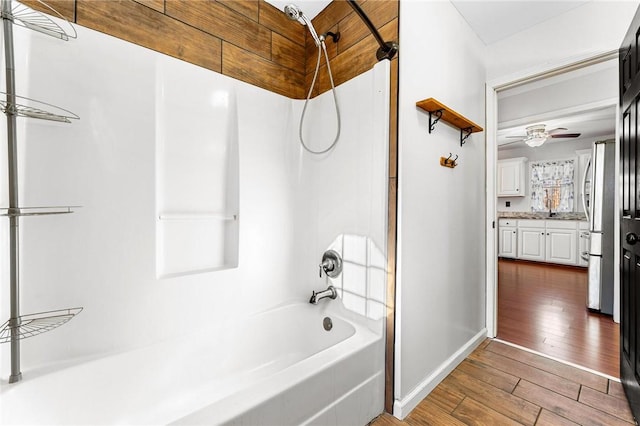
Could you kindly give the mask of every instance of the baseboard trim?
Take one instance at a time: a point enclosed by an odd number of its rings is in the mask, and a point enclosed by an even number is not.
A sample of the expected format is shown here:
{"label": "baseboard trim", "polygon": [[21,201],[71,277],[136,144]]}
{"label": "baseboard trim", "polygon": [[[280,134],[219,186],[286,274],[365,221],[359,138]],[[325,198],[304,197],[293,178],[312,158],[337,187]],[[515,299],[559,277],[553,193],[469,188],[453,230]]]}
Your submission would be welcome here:
{"label": "baseboard trim", "polygon": [[487,329],[484,328],[444,362],[430,375],[414,388],[414,390],[401,400],[395,399],[393,409],[393,416],[401,420],[405,418],[430,392],[474,350],[487,338]]}

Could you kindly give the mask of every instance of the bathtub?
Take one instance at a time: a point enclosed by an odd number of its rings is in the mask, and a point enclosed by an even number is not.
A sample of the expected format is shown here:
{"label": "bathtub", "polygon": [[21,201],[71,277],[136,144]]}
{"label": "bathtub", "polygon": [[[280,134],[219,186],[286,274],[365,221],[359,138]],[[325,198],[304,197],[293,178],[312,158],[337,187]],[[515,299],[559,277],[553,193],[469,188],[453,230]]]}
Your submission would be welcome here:
{"label": "bathtub", "polygon": [[[5,424],[211,424],[274,425],[304,424],[364,425],[383,410],[384,354],[382,333],[371,331],[382,329],[381,322],[373,322],[346,311],[339,300],[331,301],[323,300],[316,306],[306,303],[291,303],[252,316],[240,322],[221,324],[178,339],[168,340],[143,348],[47,370],[23,370],[24,380],[9,386],[5,381],[0,389],[0,423]],[[325,317],[331,318],[333,327],[327,332],[322,324]]]}

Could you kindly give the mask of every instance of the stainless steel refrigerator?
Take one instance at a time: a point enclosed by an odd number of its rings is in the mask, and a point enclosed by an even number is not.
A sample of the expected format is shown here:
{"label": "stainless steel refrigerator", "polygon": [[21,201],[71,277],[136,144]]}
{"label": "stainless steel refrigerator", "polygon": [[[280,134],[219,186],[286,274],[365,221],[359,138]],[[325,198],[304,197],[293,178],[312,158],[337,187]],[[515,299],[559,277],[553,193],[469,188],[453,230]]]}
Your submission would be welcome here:
{"label": "stainless steel refrigerator", "polygon": [[585,173],[582,188],[583,204],[589,225],[590,236],[589,251],[587,309],[610,315],[613,315],[614,281],[614,213],[615,191],[615,140],[594,142],[591,159]]}

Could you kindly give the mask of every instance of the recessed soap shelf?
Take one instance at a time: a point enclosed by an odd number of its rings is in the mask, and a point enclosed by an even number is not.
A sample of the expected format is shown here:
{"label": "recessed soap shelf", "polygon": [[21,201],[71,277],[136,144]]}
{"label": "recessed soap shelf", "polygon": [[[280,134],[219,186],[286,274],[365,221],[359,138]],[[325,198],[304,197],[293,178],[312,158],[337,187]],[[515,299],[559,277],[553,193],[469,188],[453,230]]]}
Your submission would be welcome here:
{"label": "recessed soap shelf", "polygon": [[[0,99],[0,110],[6,114],[13,114],[17,116],[40,119],[59,122],[71,123],[71,119],[80,119],[77,115],[65,109],[41,101],[0,92],[4,99]],[[12,98],[20,101],[20,103],[9,100]]]}
{"label": "recessed soap shelf", "polygon": [[70,31],[66,31],[51,19],[45,15],[30,8],[18,2],[14,2],[10,12],[2,12],[2,18],[10,20],[16,25],[36,31],[52,37],[67,41],[71,38],[77,38],[77,33],[73,25],[56,10],[44,2],[36,0],[58,18],[63,20],[67,25]]}

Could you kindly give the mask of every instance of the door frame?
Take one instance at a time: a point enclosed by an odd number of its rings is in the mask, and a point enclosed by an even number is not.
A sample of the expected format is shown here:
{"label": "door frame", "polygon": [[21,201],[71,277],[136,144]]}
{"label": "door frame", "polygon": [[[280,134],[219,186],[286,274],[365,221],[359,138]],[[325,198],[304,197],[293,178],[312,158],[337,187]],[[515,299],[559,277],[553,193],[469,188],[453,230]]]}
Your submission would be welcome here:
{"label": "door frame", "polygon": [[[497,231],[498,227],[497,208],[497,183],[496,178],[497,156],[497,95],[500,91],[594,65],[611,60],[618,60],[618,49],[594,54],[586,55],[539,66],[487,82],[485,86],[486,119],[485,134],[486,164],[486,293],[486,321],[487,337],[494,338],[497,334],[497,276],[498,262]],[[614,310],[614,320],[619,323],[619,272],[616,268],[614,292]],[[620,228],[619,195],[616,199],[616,207],[615,230]],[[616,252],[614,254],[614,261],[619,263],[619,232],[615,233]],[[619,149],[617,145],[616,154],[616,177],[620,177],[619,168]],[[618,116],[616,122],[616,142],[618,139]],[[616,187],[619,193],[620,185],[616,180]],[[619,102],[616,97],[615,106]]]}

